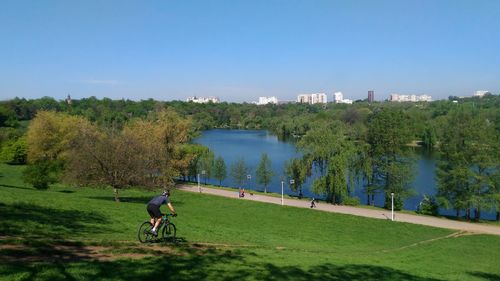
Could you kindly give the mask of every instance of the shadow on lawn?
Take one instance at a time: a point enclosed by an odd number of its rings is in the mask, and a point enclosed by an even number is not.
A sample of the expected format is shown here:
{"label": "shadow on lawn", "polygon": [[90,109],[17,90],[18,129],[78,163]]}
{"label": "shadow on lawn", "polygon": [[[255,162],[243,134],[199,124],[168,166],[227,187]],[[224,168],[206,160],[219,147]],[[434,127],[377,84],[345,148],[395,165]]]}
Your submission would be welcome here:
{"label": "shadow on lawn", "polygon": [[10,185],[4,184],[0,184],[0,187],[14,188],[21,189],[32,190],[36,190],[34,189],[29,187],[21,186]]}
{"label": "shadow on lawn", "polygon": [[[137,196],[131,197],[123,196],[125,197],[120,197],[120,202],[130,203],[134,203],[143,204],[145,207],[147,204],[154,196]],[[97,200],[102,200],[106,201],[113,202],[115,201],[114,196],[91,196],[93,197],[88,197],[86,198]],[[173,199],[173,202],[174,206],[178,206],[183,204],[183,202]]]}
{"label": "shadow on lawn", "polygon": [[497,281],[500,280],[500,276],[499,274],[495,274],[480,272],[469,272],[467,273],[473,276],[481,278],[485,280],[493,280]]}
{"label": "shadow on lawn", "polygon": [[23,203],[19,203],[8,205],[0,202],[0,235],[15,237],[30,238],[34,237],[52,239],[60,239],[71,238],[75,235],[80,235],[90,233],[101,233],[105,230],[103,226],[108,222],[105,216],[92,212],[87,212],[79,210],[64,210],[45,207]]}
{"label": "shadow on lawn", "polygon": [[108,279],[128,281],[137,280],[146,280],[151,281],[162,280],[275,280],[386,280],[436,281],[440,279],[425,278],[387,267],[368,265],[338,265],[327,263],[305,269],[292,266],[277,266],[273,264],[260,262],[248,262],[246,258],[250,253],[243,254],[238,250],[221,250],[210,248],[179,247],[179,252],[175,254],[150,257],[137,260],[131,259],[124,259],[112,261],[82,261],[74,263],[64,263],[57,260],[53,263],[33,264],[22,263],[0,266],[0,272],[5,276],[23,273],[26,277],[21,280],[91,280]]}

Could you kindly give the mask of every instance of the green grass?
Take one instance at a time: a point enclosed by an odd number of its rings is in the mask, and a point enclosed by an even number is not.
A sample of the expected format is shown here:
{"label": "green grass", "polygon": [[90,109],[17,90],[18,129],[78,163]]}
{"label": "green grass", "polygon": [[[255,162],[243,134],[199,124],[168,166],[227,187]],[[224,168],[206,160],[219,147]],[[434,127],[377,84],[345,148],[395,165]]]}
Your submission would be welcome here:
{"label": "green grass", "polygon": [[[19,180],[22,166],[0,165],[0,234],[2,238],[0,245],[23,245],[22,249],[0,248],[0,280],[244,280],[500,280],[500,236],[479,235],[444,238],[454,232],[450,230],[324,212],[179,191],[174,192],[171,200],[180,215],[173,220],[177,227],[180,244],[150,245],[142,249],[136,241],[136,231],[140,223],[147,219],[145,205],[155,193],[134,189],[121,192],[122,203],[115,203],[110,189],[79,188],[57,185],[46,191],[36,191]],[[99,261],[74,256],[76,250],[87,245],[106,246],[105,253],[142,253],[155,252],[158,247],[171,251],[136,259],[124,257],[115,260]],[[56,245],[72,245],[74,250],[60,249]],[[32,256],[44,258],[36,260],[25,260]]]}

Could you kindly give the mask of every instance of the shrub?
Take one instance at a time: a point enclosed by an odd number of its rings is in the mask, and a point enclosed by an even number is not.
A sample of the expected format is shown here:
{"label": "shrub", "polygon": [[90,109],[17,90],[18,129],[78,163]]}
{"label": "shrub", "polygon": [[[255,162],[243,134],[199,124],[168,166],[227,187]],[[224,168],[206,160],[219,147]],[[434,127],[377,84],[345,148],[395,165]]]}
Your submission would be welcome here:
{"label": "shrub", "polygon": [[360,204],[360,201],[358,197],[346,197],[345,199],[344,197],[342,204],[345,205],[352,206],[356,206]]}
{"label": "shrub", "polygon": [[31,184],[35,188],[40,190],[44,190],[48,189],[50,184],[57,182],[57,172],[58,168],[56,164],[52,162],[46,161],[38,161],[33,164],[27,166],[23,173],[23,180],[27,183]]}
{"label": "shrub", "polygon": [[0,151],[0,159],[5,162],[9,164],[26,164],[27,154],[27,146],[25,137],[21,137],[16,140],[12,140],[5,142]]}
{"label": "shrub", "polygon": [[428,196],[424,194],[424,197],[420,203],[417,209],[417,213],[421,214],[430,215],[438,215],[438,204],[436,200],[433,196]]}

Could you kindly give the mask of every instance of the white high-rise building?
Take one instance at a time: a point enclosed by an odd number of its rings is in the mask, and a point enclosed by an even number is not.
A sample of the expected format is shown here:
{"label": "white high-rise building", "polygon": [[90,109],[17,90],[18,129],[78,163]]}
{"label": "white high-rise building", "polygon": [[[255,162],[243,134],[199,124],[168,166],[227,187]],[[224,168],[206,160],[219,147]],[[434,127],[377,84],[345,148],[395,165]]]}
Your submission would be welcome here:
{"label": "white high-rise building", "polygon": [[337,103],[341,102],[343,99],[343,93],[339,91],[340,92],[335,92],[334,95],[334,102]]}
{"label": "white high-rise building", "polygon": [[352,104],[353,101],[349,99],[344,99],[343,97],[343,93],[339,91],[334,93],[334,101],[335,103],[339,103]]}
{"label": "white high-rise building", "polygon": [[186,101],[188,102],[201,103],[207,103],[211,102],[215,103],[219,103],[220,101],[218,97],[211,97],[213,96],[207,97],[199,97],[193,96],[195,97],[188,97]]}
{"label": "white high-rise building", "polygon": [[432,101],[432,97],[428,95],[407,95],[395,94],[391,94],[389,100],[392,102],[422,102],[420,101],[428,102]]}
{"label": "white high-rise building", "polygon": [[258,105],[273,104],[278,104],[278,99],[274,96],[270,97],[259,97]]}
{"label": "white high-rise building", "polygon": [[473,96],[478,97],[482,97],[487,94],[490,94],[490,92],[485,90],[478,90],[474,92]]}
{"label": "white high-rise building", "polygon": [[312,94],[304,94],[298,95],[297,100],[298,103],[302,103],[315,104],[320,103],[324,104],[327,103],[327,95],[324,93],[316,93]]}

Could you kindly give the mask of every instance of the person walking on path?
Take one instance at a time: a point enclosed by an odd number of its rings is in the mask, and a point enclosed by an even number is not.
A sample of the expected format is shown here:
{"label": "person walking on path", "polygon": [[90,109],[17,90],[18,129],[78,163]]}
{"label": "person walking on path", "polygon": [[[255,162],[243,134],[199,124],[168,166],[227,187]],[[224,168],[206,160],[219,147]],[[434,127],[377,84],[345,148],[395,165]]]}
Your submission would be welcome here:
{"label": "person walking on path", "polygon": [[312,198],[310,205],[310,208],[315,208],[316,206],[315,202],[315,198]]}

